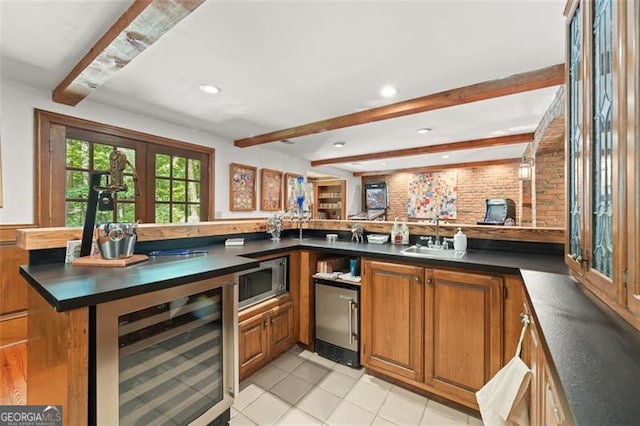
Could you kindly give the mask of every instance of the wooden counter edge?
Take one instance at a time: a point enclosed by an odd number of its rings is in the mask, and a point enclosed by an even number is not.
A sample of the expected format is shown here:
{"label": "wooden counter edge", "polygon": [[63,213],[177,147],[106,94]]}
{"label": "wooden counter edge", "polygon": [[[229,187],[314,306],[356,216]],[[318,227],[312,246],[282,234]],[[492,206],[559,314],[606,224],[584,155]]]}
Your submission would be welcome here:
{"label": "wooden counter edge", "polygon": [[[263,219],[253,221],[235,221],[205,222],[193,224],[140,224],[138,230],[138,241],[149,241],[229,235],[258,232],[266,232],[266,223]],[[541,228],[446,224],[440,226],[440,235],[451,237],[460,226],[469,238],[494,240],[532,242],[563,244],[565,232],[562,228]],[[45,228],[17,229],[16,234],[16,243],[18,247],[27,250],[34,250],[66,247],[67,241],[81,239],[82,233],[82,228]],[[390,233],[392,222],[368,222],[325,220],[314,220],[303,227],[307,229],[333,231],[350,231],[355,222],[364,225],[365,233]],[[435,225],[411,222],[408,227],[411,235],[435,235]],[[296,224],[285,221],[284,229],[294,229]]]}

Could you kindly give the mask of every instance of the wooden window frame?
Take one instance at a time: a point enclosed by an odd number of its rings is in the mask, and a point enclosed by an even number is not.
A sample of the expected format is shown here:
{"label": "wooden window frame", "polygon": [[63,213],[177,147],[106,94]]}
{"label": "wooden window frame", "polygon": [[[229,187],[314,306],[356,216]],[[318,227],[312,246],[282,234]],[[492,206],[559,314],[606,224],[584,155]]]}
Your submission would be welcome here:
{"label": "wooden window frame", "polygon": [[[56,190],[51,183],[65,178],[59,174],[65,173],[65,150],[56,146],[58,140],[66,140],[66,128],[74,128],[73,132],[80,133],[84,131],[101,134],[100,143],[121,144],[123,139],[144,149],[144,155],[136,155],[136,168],[141,180],[141,189],[148,192],[147,171],[150,163],[152,168],[154,159],[146,155],[146,146],[150,144],[162,147],[169,147],[174,151],[185,150],[198,153],[209,159],[207,166],[201,169],[201,182],[207,182],[209,189],[201,194],[201,208],[206,207],[206,214],[201,216],[201,220],[213,220],[215,208],[215,149],[208,147],[189,143],[88,120],[38,109],[34,109],[36,164],[35,163],[34,220],[36,225],[42,227],[65,226],[64,204],[65,200],[65,191]],[[136,215],[141,214],[145,217],[150,214],[149,206],[142,201],[136,209]]]}
{"label": "wooden window frame", "polygon": [[[206,154],[197,155],[193,156],[194,150],[187,150],[183,148],[168,147],[155,144],[147,150],[146,170],[150,171],[149,176],[153,175],[154,179],[146,179],[143,190],[150,194],[155,192],[155,179],[154,164],[156,154],[162,154],[174,156],[176,155],[191,159],[195,159],[200,160],[201,164],[205,164],[206,158]],[[147,212],[155,217],[155,197],[146,197],[145,199]],[[213,177],[208,168],[201,168],[200,173],[200,182],[207,182],[212,181]],[[209,206],[211,194],[201,191],[199,206]],[[171,195],[170,207],[176,204],[190,205],[188,202],[174,202]],[[209,210],[207,220],[212,220],[211,210]],[[173,176],[169,179],[173,180]]]}

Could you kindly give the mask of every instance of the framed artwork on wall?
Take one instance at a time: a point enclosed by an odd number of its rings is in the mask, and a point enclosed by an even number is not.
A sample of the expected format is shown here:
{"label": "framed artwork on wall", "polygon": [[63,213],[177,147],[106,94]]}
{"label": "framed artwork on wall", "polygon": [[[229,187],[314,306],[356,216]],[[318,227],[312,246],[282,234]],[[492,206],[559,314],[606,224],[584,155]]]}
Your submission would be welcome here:
{"label": "framed artwork on wall", "polygon": [[229,171],[229,211],[252,211],[256,210],[256,184],[257,168],[252,166],[231,163]]}
{"label": "framed artwork on wall", "polygon": [[409,218],[428,219],[433,219],[437,216],[441,219],[456,219],[457,215],[457,171],[445,171],[443,172],[419,173],[410,176],[408,184],[408,209],[407,213]]}
{"label": "framed artwork on wall", "polygon": [[282,210],[283,186],[283,173],[279,171],[270,169],[262,168],[261,171],[261,196],[260,209],[266,211],[277,211]]}

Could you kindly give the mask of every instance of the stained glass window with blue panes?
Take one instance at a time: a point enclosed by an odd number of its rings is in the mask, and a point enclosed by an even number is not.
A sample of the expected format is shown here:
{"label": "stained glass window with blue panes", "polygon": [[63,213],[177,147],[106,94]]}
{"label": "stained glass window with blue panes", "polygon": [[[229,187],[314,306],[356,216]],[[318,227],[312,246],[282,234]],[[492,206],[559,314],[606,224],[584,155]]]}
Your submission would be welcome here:
{"label": "stained glass window with blue panes", "polygon": [[581,9],[579,5],[570,21],[570,44],[568,97],[569,101],[569,156],[569,231],[570,235],[569,254],[575,258],[581,256],[582,248],[580,214],[580,176],[581,170],[580,161],[582,146],[582,140],[580,124],[581,104],[581,83],[580,74],[581,52],[581,22],[582,16]]}
{"label": "stained glass window with blue panes", "polygon": [[592,176],[593,182],[592,205],[592,268],[608,277],[612,276],[612,257],[613,247],[612,243],[613,187],[612,181],[613,135],[613,85],[612,0],[594,0],[593,30],[592,36],[593,44],[593,61],[592,66],[593,78],[592,159]]}

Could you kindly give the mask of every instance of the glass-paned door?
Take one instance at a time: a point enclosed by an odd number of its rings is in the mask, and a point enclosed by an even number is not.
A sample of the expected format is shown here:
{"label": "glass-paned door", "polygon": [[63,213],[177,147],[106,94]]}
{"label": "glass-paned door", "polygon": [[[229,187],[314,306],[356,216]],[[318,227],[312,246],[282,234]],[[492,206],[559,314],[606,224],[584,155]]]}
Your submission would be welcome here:
{"label": "glass-paned door", "polygon": [[144,309],[118,316],[119,370],[119,424],[167,424],[178,425],[187,424],[200,416],[223,399],[223,379],[222,288],[218,288],[154,305]]}
{"label": "glass-paned door", "polygon": [[579,4],[570,21],[568,32],[568,48],[569,54],[567,96],[569,105],[568,124],[568,196],[569,218],[568,222],[569,234],[568,254],[575,260],[580,262],[582,258],[582,252],[581,191],[583,186],[581,162],[582,158],[582,147],[581,120],[583,96],[581,88],[581,82],[582,10]]}
{"label": "glass-paned door", "polygon": [[592,146],[591,153],[591,174],[592,184],[591,205],[592,221],[591,225],[592,233],[591,243],[592,259],[591,268],[611,279],[613,272],[613,230],[612,226],[613,210],[613,111],[614,107],[613,98],[613,29],[612,0],[595,0],[593,4],[592,61],[592,111],[593,115],[591,125]]}
{"label": "glass-paned door", "polygon": [[[110,167],[109,156],[113,150],[117,149],[125,154],[130,164],[136,164],[137,153],[134,145],[125,141],[109,143],[97,141],[87,132],[69,129],[66,136],[65,147],[65,226],[72,227],[83,226],[85,218],[89,194],[90,176],[95,171],[108,171]],[[128,163],[123,173],[127,191],[113,193],[114,205],[113,211],[98,211],[96,215],[96,223],[121,222],[136,222],[136,204],[135,189],[132,167]],[[101,182],[103,186],[109,178],[105,175]]]}
{"label": "glass-paned door", "polygon": [[[100,304],[95,307],[95,319],[90,336],[95,345],[95,357],[89,361],[96,366],[94,391],[90,395],[90,406],[95,407],[92,424],[117,425],[169,425],[210,424],[233,404],[233,395],[238,392],[236,355],[238,350],[237,329],[237,290],[235,275],[228,275],[182,285]],[[166,270],[173,269],[175,265],[166,264]]]}

